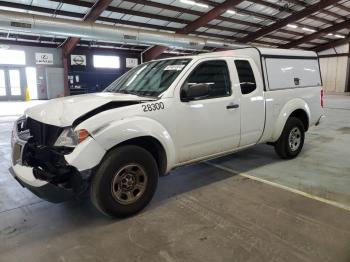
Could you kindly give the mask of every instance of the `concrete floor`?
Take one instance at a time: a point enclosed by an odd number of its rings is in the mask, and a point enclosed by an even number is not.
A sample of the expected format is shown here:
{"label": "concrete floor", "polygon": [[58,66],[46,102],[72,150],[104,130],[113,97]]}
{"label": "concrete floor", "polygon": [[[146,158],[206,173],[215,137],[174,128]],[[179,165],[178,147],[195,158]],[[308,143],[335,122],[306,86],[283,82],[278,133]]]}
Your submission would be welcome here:
{"label": "concrete floor", "polygon": [[[34,261],[163,261],[167,262],[184,261],[319,261],[350,261],[350,210],[350,185],[350,97],[340,96],[328,96],[326,109],[327,119],[320,127],[312,128],[307,135],[305,148],[299,158],[289,161],[282,161],[276,157],[272,147],[262,145],[210,162],[234,171],[228,172],[204,163],[177,169],[168,176],[160,179],[158,191],[150,206],[137,216],[122,220],[111,220],[99,214],[87,200],[76,201],[55,205],[40,200],[21,187],[7,172],[10,159],[10,132],[14,118],[12,112],[4,113],[0,117],[0,209],[0,262]],[[288,191],[288,189],[305,192],[308,197]],[[327,201],[340,204],[343,208],[328,205]],[[269,185],[268,181],[281,185],[284,189]],[[250,175],[252,179],[237,174]]]}

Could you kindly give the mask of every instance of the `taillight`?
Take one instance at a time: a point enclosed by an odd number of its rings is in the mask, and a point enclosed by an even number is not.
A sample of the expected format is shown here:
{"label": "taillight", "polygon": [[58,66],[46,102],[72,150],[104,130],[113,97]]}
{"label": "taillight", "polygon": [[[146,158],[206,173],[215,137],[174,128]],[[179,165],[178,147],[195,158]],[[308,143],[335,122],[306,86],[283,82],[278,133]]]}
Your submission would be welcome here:
{"label": "taillight", "polygon": [[323,109],[324,105],[324,92],[322,88],[321,91],[321,101],[320,99],[321,103],[321,106]]}

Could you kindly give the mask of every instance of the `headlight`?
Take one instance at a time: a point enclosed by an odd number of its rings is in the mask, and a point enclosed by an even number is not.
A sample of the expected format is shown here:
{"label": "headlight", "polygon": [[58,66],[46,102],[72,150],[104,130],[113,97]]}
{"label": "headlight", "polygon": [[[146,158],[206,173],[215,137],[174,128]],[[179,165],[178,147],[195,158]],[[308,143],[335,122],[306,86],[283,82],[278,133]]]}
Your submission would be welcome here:
{"label": "headlight", "polygon": [[12,131],[11,136],[11,146],[13,147],[15,140],[18,135],[22,134],[26,131],[27,131],[25,135],[26,135],[25,137],[23,136],[20,138],[23,140],[28,140],[28,139],[30,135],[28,130],[27,129],[26,125],[27,117],[26,115],[23,115],[15,121]]}
{"label": "headlight", "polygon": [[83,129],[75,131],[71,128],[67,128],[63,130],[61,134],[56,141],[54,146],[58,146],[73,147],[77,146],[80,143],[90,136],[90,135],[87,130]]}

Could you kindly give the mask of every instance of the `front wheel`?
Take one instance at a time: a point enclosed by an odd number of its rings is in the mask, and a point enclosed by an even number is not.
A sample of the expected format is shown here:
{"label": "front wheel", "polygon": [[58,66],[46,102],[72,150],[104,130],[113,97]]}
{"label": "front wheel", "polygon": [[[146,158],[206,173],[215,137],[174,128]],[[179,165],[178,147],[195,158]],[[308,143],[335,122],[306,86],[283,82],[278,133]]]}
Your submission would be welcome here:
{"label": "front wheel", "polygon": [[280,137],[275,144],[275,150],[278,155],[283,159],[291,159],[296,157],[300,153],[302,149],[304,144],[305,134],[305,130],[303,124],[299,119],[294,117],[290,117],[287,121]]}
{"label": "front wheel", "polygon": [[125,217],[133,215],[143,209],[151,200],[156,190],[158,179],[158,170],[156,162],[151,154],[146,150],[140,147],[132,145],[127,145],[115,149],[109,152],[98,169],[92,181],[91,190],[91,198],[94,205],[103,213],[109,216],[116,217]]}

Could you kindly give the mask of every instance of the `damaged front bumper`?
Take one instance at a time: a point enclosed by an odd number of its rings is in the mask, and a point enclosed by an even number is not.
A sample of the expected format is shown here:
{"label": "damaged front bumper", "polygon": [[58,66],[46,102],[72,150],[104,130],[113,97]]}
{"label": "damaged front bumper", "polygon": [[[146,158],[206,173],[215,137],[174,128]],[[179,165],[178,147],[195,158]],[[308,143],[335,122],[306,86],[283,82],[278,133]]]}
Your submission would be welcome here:
{"label": "damaged front bumper", "polygon": [[66,201],[75,197],[76,195],[72,189],[67,189],[39,179],[35,178],[33,174],[33,168],[19,165],[18,164],[13,166],[9,169],[10,172],[19,183],[22,186],[26,188],[36,195],[40,198],[54,203],[58,203]]}
{"label": "damaged front bumper", "polygon": [[75,148],[70,149],[64,148],[60,148],[49,145],[44,146],[37,143],[30,135],[25,135],[17,131],[17,122],[13,131],[11,142],[12,146],[12,165],[9,170],[15,179],[23,186],[39,197],[50,202],[57,203],[69,200],[69,199],[76,198],[83,194],[89,187],[91,175],[94,169],[99,163],[105,152],[97,143],[94,139],[90,138],[80,144]]}
{"label": "damaged front bumper", "polygon": [[[88,187],[88,175],[92,174],[90,169],[80,173],[76,168],[70,165],[66,162],[63,154],[55,151],[56,150],[43,146],[38,146],[28,143],[23,144],[19,147],[24,147],[20,151],[21,153],[18,161],[13,163],[9,170],[16,180],[23,186],[39,197],[50,202],[57,203],[69,200],[78,196],[84,193]],[[13,149],[13,154],[16,152]]]}

